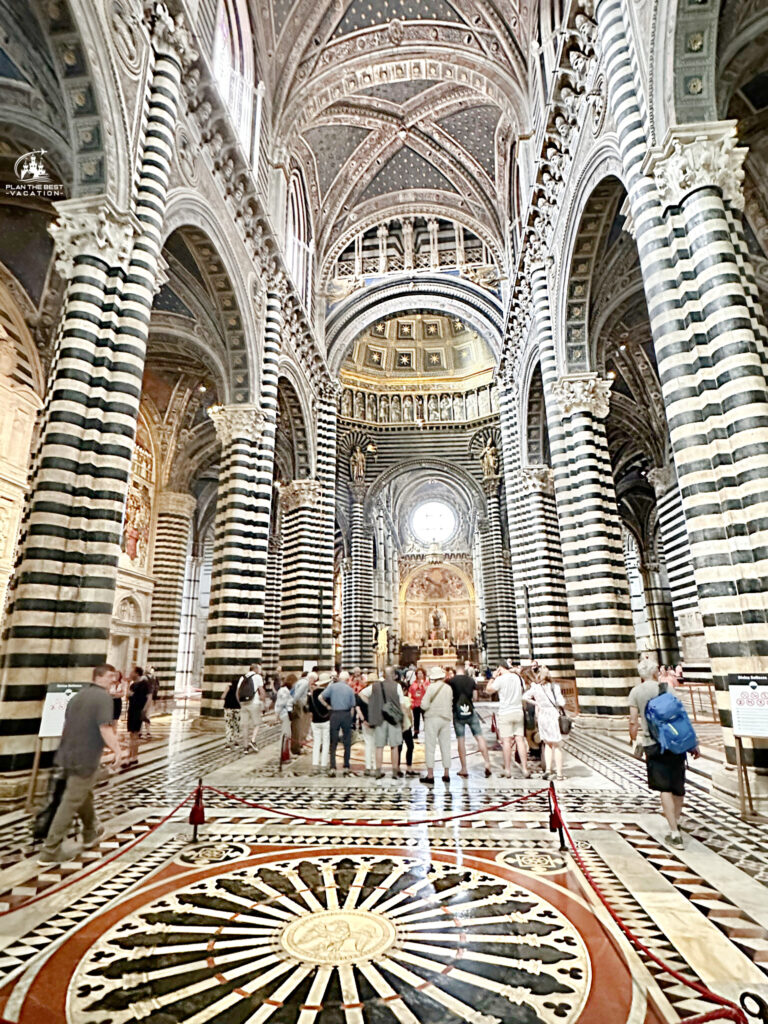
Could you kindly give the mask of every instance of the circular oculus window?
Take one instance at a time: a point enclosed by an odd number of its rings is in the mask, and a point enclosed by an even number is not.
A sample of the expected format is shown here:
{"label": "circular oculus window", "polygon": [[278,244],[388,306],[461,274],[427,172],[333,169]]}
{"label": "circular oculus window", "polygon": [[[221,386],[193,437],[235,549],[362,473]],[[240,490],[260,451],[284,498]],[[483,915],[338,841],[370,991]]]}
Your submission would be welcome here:
{"label": "circular oculus window", "polygon": [[457,527],[457,521],[455,512],[447,503],[440,501],[426,501],[417,506],[412,515],[411,526],[414,535],[419,542],[425,545],[444,543],[454,535]]}

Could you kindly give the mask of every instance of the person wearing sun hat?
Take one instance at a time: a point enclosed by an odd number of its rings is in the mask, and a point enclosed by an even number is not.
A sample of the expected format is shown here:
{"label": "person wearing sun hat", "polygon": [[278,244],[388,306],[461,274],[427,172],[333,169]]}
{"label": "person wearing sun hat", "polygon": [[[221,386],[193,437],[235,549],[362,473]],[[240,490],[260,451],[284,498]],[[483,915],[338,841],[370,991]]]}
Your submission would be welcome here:
{"label": "person wearing sun hat", "polygon": [[319,700],[320,695],[332,680],[331,673],[326,672],[320,674],[317,679],[311,679],[308,697],[308,709],[311,715],[312,749],[312,765],[315,771],[327,770],[330,762],[329,755],[330,731],[330,709]]}
{"label": "person wearing sun hat", "polygon": [[435,666],[428,671],[429,684],[424,695],[421,705],[424,716],[425,732],[425,757],[427,768],[425,776],[421,776],[421,782],[428,785],[434,784],[435,747],[439,744],[443,771],[443,781],[449,781],[451,730],[453,715],[453,697],[451,687],[445,682],[445,669]]}

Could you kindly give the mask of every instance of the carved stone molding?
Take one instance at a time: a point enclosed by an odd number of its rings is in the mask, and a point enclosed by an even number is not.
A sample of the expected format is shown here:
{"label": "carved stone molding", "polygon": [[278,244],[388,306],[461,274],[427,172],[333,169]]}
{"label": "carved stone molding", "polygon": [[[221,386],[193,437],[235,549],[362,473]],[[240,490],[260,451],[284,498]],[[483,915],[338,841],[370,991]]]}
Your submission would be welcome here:
{"label": "carved stone molding", "polygon": [[293,480],[281,488],[281,506],[284,513],[288,513],[298,508],[306,508],[317,509],[321,507],[322,497],[322,484],[318,481],[313,479]]}
{"label": "carved stone molding", "polygon": [[653,175],[664,202],[670,205],[679,205],[686,196],[695,189],[714,186],[721,189],[724,199],[740,210],[744,207],[743,181],[745,172],[743,166],[748,149],[739,145],[736,133],[737,121],[731,120],[720,122],[707,122],[676,126],[669,129],[662,145],[651,150],[644,162],[643,169],[644,173]]}
{"label": "carved stone molding", "polygon": [[673,465],[670,464],[664,467],[651,469],[647,474],[647,478],[654,490],[657,498],[660,498],[667,494],[675,485],[677,481],[675,470]]}
{"label": "carved stone molding", "polygon": [[540,493],[548,495],[554,495],[554,473],[551,467],[543,464],[536,464],[523,468],[518,475],[523,490],[530,493]]}
{"label": "carved stone molding", "polygon": [[259,440],[262,434],[265,417],[257,405],[243,405],[211,406],[208,413],[213,422],[217,437],[222,446],[230,446],[235,439],[243,439],[254,442]]}
{"label": "carved stone molding", "polygon": [[140,232],[141,226],[133,213],[119,210],[112,200],[104,196],[64,200],[54,204],[58,218],[47,227],[53,239],[56,253],[55,264],[57,274],[66,279],[72,276],[77,255],[88,254],[103,260],[108,266],[127,268],[132,251],[134,239]]}
{"label": "carved stone molding", "polygon": [[161,491],[157,499],[157,509],[158,515],[170,515],[183,517],[191,519],[196,511],[197,501],[194,495],[185,492]]}
{"label": "carved stone molding", "polygon": [[600,378],[595,374],[568,376],[561,377],[553,387],[553,393],[564,417],[568,417],[577,412],[587,412],[599,419],[604,419],[609,414],[611,380]]}
{"label": "carved stone molding", "polygon": [[156,53],[170,56],[178,60],[185,71],[198,60],[199,54],[194,45],[193,36],[186,24],[184,16],[180,11],[172,16],[166,4],[159,2],[155,2],[150,5],[152,28],[151,32],[153,49]]}

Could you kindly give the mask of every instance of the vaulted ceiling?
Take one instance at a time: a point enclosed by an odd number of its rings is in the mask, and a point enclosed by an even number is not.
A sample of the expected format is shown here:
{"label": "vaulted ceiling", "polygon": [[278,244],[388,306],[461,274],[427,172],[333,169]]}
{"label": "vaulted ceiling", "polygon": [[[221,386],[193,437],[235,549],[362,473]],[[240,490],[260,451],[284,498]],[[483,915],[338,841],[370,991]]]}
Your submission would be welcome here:
{"label": "vaulted ceiling", "polygon": [[529,7],[519,9],[513,0],[343,0],[275,0],[261,8],[260,28],[270,66],[262,70],[271,78],[273,133],[288,157],[302,166],[310,195],[317,248],[321,254],[362,218],[380,214],[382,220],[419,212],[482,224],[496,238],[502,239],[508,193],[510,144],[528,124],[526,74]]}

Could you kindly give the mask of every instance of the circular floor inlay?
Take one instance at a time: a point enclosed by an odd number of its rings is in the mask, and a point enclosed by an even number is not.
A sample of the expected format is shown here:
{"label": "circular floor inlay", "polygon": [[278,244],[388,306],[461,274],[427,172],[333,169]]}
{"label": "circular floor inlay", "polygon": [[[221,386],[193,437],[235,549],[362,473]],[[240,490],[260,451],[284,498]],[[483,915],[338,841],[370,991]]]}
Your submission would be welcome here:
{"label": "circular floor inlay", "polygon": [[591,967],[586,942],[568,918],[542,895],[497,873],[500,864],[479,869],[402,853],[338,855],[331,851],[256,863],[226,864],[194,881],[182,876],[175,891],[154,898],[112,926],[93,943],[71,978],[67,1007],[67,1024],[124,1024],[137,1019],[154,1021],[264,1022],[309,1020],[314,1024],[336,1024],[358,1018],[358,1003],[365,1004],[365,1019],[390,1024],[401,1021],[452,1024],[576,1024],[591,987]]}
{"label": "circular floor inlay", "polygon": [[365,911],[332,910],[319,912],[301,917],[287,925],[280,937],[280,943],[287,953],[301,961],[324,965],[340,965],[375,958],[390,949],[396,939],[396,929],[390,921],[379,915]]}

